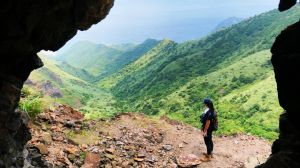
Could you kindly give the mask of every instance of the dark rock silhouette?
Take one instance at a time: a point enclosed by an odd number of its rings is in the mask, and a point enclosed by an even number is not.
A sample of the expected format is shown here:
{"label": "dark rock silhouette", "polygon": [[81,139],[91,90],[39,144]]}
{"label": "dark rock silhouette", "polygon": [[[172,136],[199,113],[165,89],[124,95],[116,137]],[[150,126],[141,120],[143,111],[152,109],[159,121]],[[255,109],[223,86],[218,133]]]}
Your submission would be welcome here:
{"label": "dark rock silhouette", "polygon": [[288,9],[289,9],[296,4],[297,0],[280,0],[279,9],[278,7],[279,11],[284,11]]}
{"label": "dark rock silhouette", "polygon": [[[0,19],[1,23],[0,30],[0,111],[1,115],[5,113],[9,116],[14,115],[13,120],[5,121],[7,123],[16,121],[20,121],[20,126],[0,123],[0,131],[1,135],[0,142],[0,167],[6,167],[15,166],[23,167],[23,160],[18,156],[23,156],[20,152],[22,147],[30,138],[25,137],[27,125],[22,123],[22,117],[19,113],[14,112],[20,99],[20,91],[32,70],[42,67],[43,63],[36,53],[43,49],[55,51],[61,47],[76,34],[78,30],[86,30],[106,17],[114,3],[114,0],[86,0],[82,1],[68,0],[45,0],[41,1],[33,0],[3,0],[0,5]],[[34,158],[39,161],[40,156],[36,155]]]}
{"label": "dark rock silhouette", "polygon": [[[23,112],[15,111],[20,98],[20,91],[25,81],[32,70],[42,67],[44,65],[36,53],[43,49],[55,51],[61,47],[76,34],[78,30],[86,30],[106,17],[114,3],[114,0],[86,0],[82,1],[68,0],[45,0],[41,1],[33,0],[3,0],[0,5],[0,19],[1,23],[0,30],[0,114],[0,167],[24,166],[23,157],[27,157],[28,153],[27,149],[22,150],[24,145],[30,138],[30,134],[28,134],[27,123],[28,119]],[[273,54],[272,58],[278,89],[278,94],[280,105],[286,110],[280,117],[280,134],[279,139],[275,141],[272,147],[272,154],[268,160],[263,166],[265,168],[272,167],[299,167],[300,139],[300,126],[297,122],[297,113],[300,107],[298,106],[300,92],[297,87],[300,70],[299,62],[300,56],[299,48],[300,44],[300,23],[298,22],[283,31],[277,38],[271,50]],[[296,4],[297,0],[280,0],[279,11],[287,10]],[[41,155],[37,153],[31,153],[31,158],[37,162],[44,162]],[[59,140],[59,137],[54,140]]]}
{"label": "dark rock silhouette", "polygon": [[28,129],[27,127],[29,120],[26,113],[24,111],[20,111],[10,112],[0,111],[0,165],[1,167],[15,164],[13,163],[18,161],[19,160],[15,160],[12,158],[20,159],[18,164],[23,167],[23,158],[20,158],[16,156],[22,156],[23,152],[24,146],[31,138],[31,134]]}
{"label": "dark rock silhouette", "polygon": [[[280,116],[279,123],[279,128],[280,132],[279,137],[272,145],[272,153],[270,157],[267,161],[262,167],[265,168],[297,167],[300,167],[300,126],[297,115],[299,112],[300,108],[298,103],[300,100],[299,96],[300,92],[297,88],[298,82],[298,78],[300,71],[299,63],[300,61],[300,21],[284,29],[278,37],[277,37],[275,42],[271,49],[272,54],[272,59],[271,59],[274,69],[277,86],[279,102],[280,104],[285,110]],[[282,11],[288,9],[296,4],[296,0],[280,0],[279,10]]]}

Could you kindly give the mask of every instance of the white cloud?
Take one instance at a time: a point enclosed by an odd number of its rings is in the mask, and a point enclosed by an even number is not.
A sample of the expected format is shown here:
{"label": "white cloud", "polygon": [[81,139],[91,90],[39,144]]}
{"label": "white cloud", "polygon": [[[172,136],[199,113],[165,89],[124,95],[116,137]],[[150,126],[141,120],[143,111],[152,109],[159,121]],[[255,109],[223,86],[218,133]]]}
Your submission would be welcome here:
{"label": "white cloud", "polygon": [[56,56],[57,54],[55,52],[51,51],[47,50],[49,51],[42,50],[41,53],[41,54],[49,56]]}

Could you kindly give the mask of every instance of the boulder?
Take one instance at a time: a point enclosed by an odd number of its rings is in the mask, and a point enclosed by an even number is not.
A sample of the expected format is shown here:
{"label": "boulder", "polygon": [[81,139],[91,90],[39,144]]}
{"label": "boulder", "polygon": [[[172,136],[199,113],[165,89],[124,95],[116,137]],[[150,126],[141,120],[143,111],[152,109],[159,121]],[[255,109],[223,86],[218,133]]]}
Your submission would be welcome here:
{"label": "boulder", "polygon": [[115,150],[114,148],[107,148],[105,151],[109,153],[114,154]]}
{"label": "boulder", "polygon": [[177,155],[176,160],[177,164],[182,167],[189,167],[201,164],[201,163],[200,159],[196,156],[192,154],[186,155],[187,154],[183,154],[178,156]]}
{"label": "boulder", "polygon": [[139,157],[137,158],[141,158],[146,157],[146,152],[142,151],[140,151],[137,156]]}
{"label": "boulder", "polygon": [[39,149],[40,153],[44,155],[48,154],[49,152],[44,144],[39,143],[34,146]]}
{"label": "boulder", "polygon": [[76,156],[73,154],[69,154],[68,157],[71,161],[74,161]]}
{"label": "boulder", "polygon": [[135,161],[140,162],[144,161],[144,159],[142,158],[134,158]]}
{"label": "boulder", "polygon": [[81,167],[92,168],[98,168],[98,167],[100,163],[100,155],[98,154],[91,153],[87,153],[84,161],[84,165]]}
{"label": "boulder", "polygon": [[43,142],[48,145],[49,145],[53,142],[52,139],[51,135],[47,132],[43,132],[42,137]]}
{"label": "boulder", "polygon": [[163,148],[164,150],[169,151],[173,148],[172,147],[171,145],[164,145]]}
{"label": "boulder", "polygon": [[114,159],[116,157],[114,155],[110,154],[105,154],[106,157],[110,159]]}

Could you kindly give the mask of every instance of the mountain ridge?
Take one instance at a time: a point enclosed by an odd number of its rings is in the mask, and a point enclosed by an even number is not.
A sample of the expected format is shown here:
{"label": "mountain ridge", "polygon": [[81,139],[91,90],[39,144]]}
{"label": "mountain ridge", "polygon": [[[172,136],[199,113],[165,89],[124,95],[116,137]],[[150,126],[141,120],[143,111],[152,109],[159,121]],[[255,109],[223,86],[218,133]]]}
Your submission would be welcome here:
{"label": "mountain ridge", "polygon": [[225,20],[221,22],[212,30],[207,34],[212,34],[219,30],[224,28],[229,27],[242,21],[243,19],[244,21],[244,18],[240,18],[233,16],[234,17],[230,17]]}

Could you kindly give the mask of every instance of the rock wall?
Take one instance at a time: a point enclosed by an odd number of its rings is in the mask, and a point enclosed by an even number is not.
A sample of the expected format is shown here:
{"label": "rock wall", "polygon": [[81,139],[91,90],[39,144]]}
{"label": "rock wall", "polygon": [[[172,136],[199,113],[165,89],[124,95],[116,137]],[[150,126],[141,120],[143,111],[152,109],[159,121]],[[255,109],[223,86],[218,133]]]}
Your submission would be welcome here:
{"label": "rock wall", "polygon": [[[0,167],[6,167],[20,165],[18,161],[19,153],[15,151],[20,151],[23,145],[30,139],[27,135],[26,115],[22,112],[14,112],[17,106],[20,98],[20,91],[25,81],[32,70],[39,68],[44,65],[36,53],[43,49],[55,51],[61,47],[76,34],[78,30],[86,30],[106,17],[114,4],[114,0],[35,0],[3,0],[0,4],[0,19],[1,23],[0,30],[0,135]],[[17,124],[12,127],[10,124]]]}
{"label": "rock wall", "polygon": [[[300,167],[300,126],[297,115],[300,111],[300,107],[298,103],[300,102],[300,90],[298,90],[299,83],[300,65],[299,67],[300,59],[300,21],[284,29],[278,37],[277,37],[275,42],[271,49],[272,54],[272,59],[271,59],[274,69],[277,86],[279,102],[280,104],[285,110],[280,116],[279,122],[279,126],[280,134],[278,139],[273,143],[272,148],[272,153],[270,157],[264,165],[262,166],[263,168]],[[282,11],[286,10],[296,4],[296,0],[281,0],[279,7],[279,10]]]}

